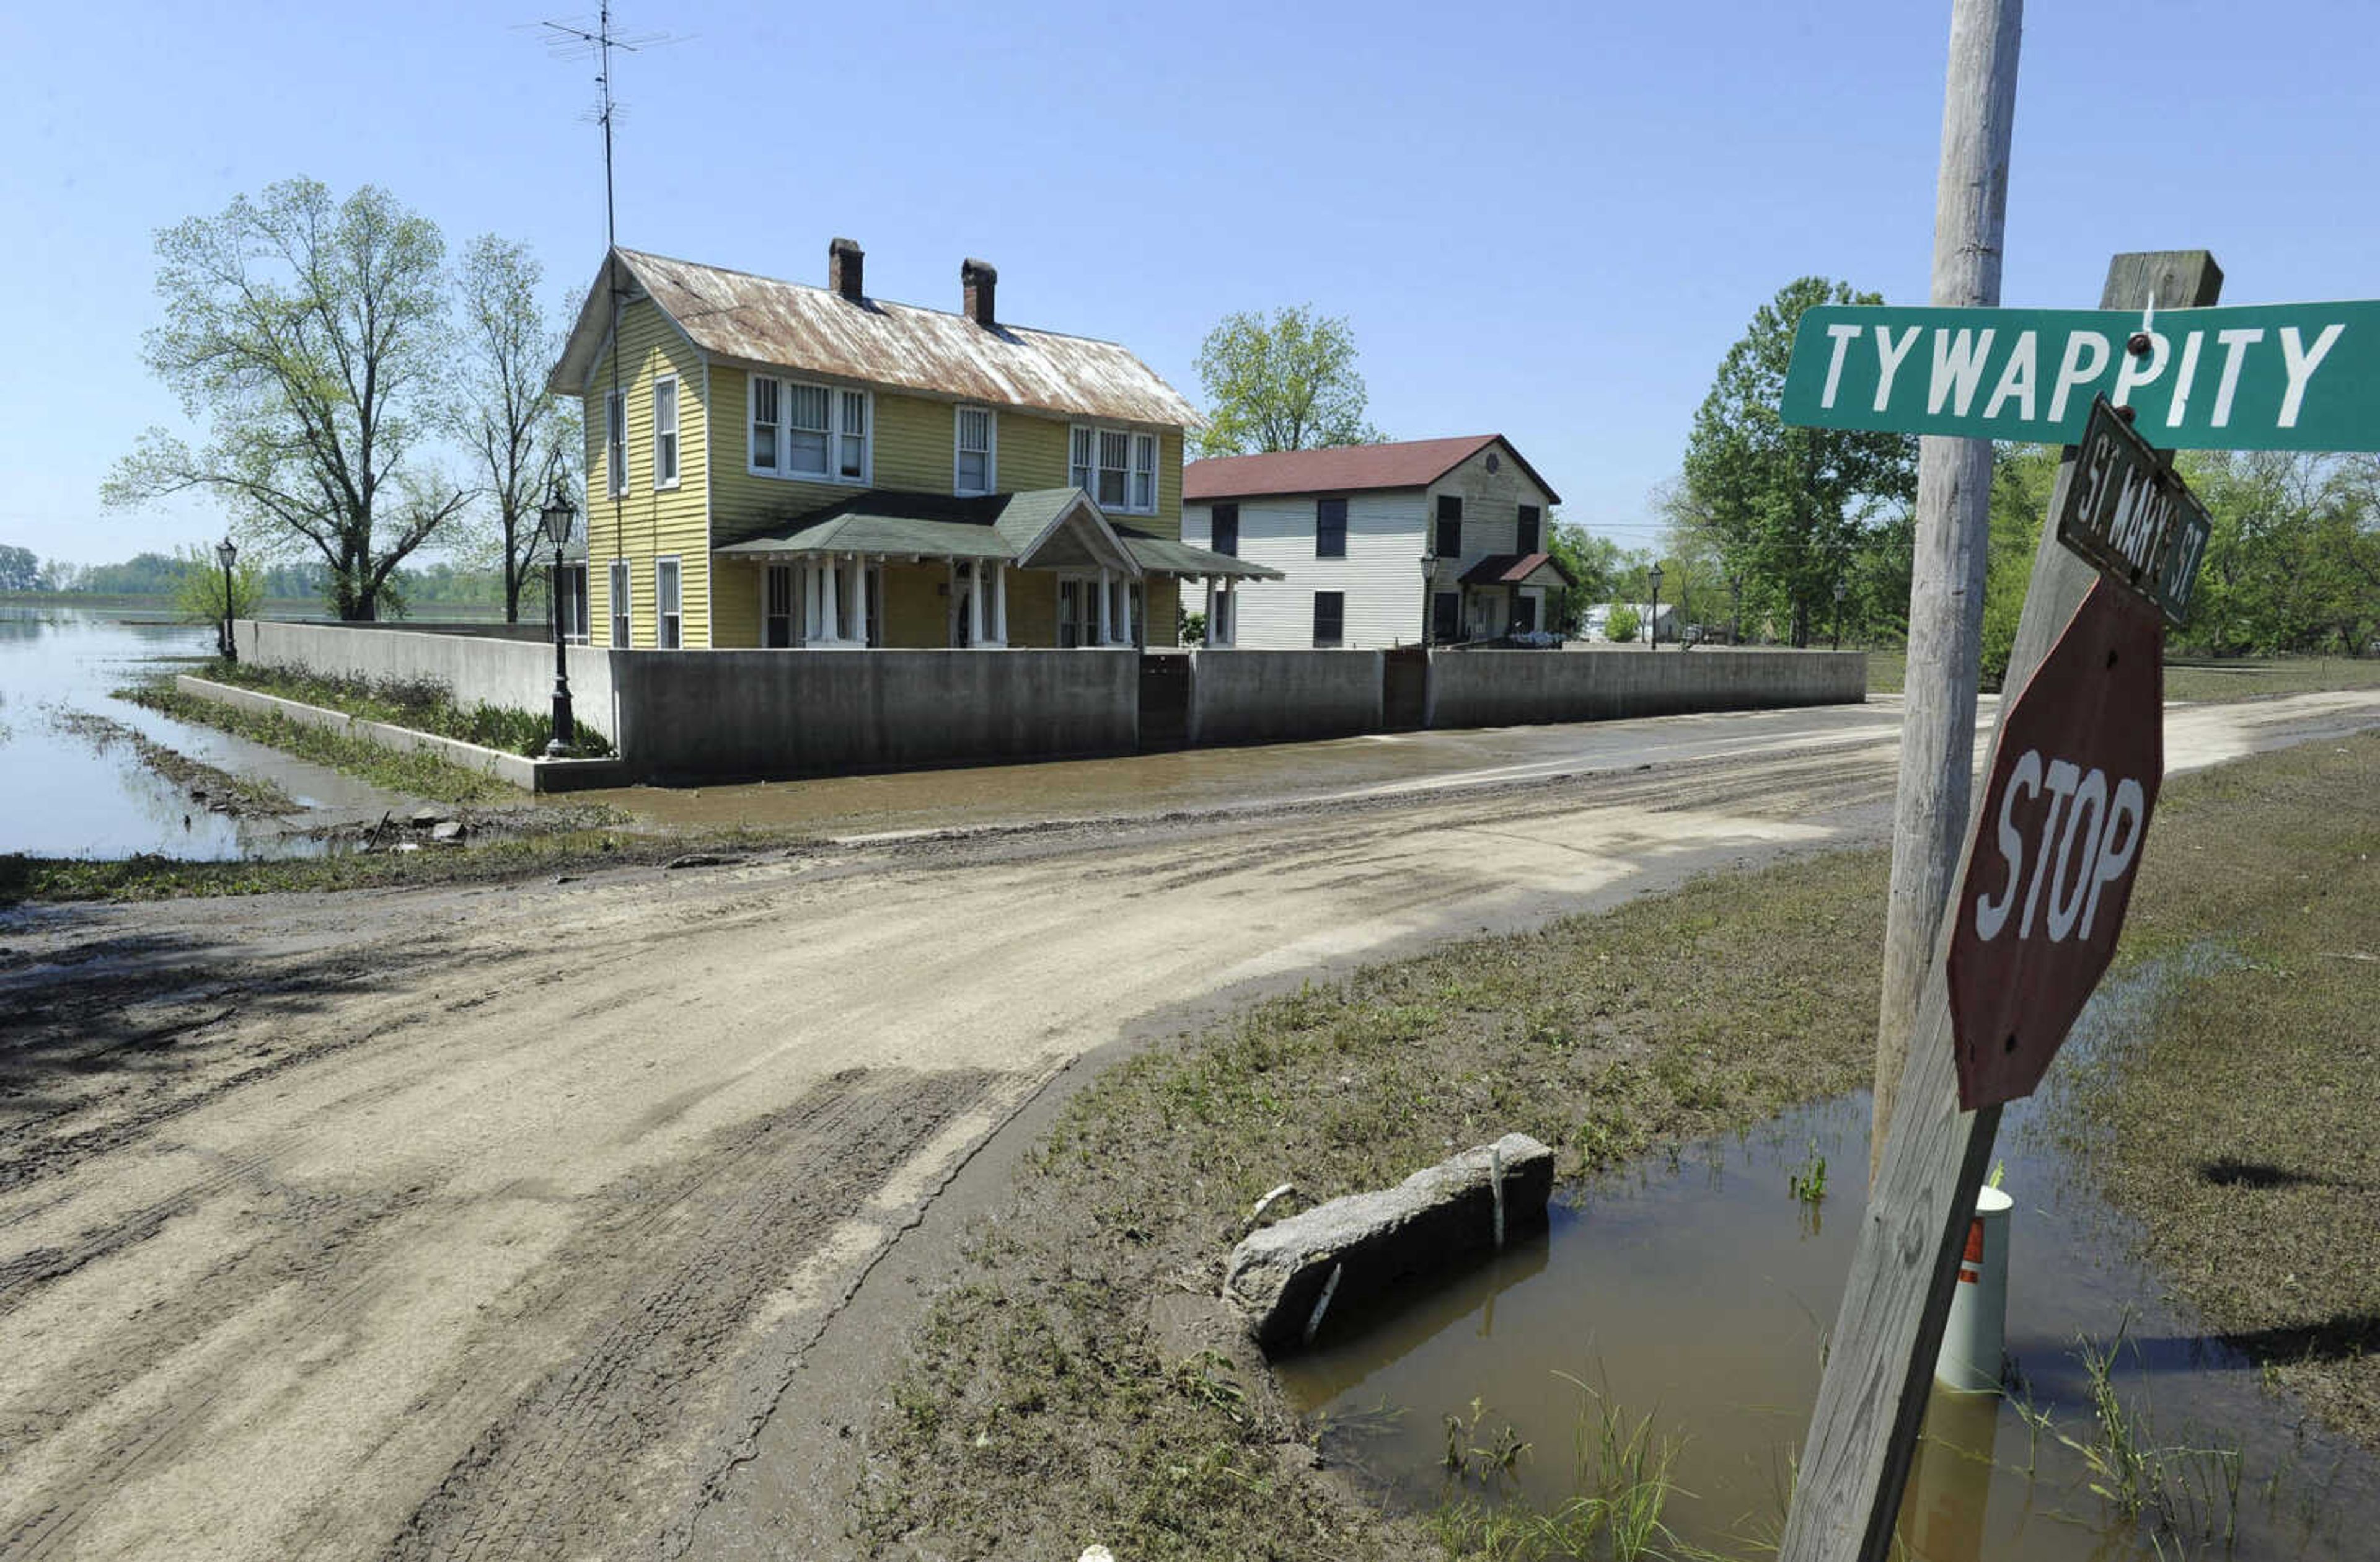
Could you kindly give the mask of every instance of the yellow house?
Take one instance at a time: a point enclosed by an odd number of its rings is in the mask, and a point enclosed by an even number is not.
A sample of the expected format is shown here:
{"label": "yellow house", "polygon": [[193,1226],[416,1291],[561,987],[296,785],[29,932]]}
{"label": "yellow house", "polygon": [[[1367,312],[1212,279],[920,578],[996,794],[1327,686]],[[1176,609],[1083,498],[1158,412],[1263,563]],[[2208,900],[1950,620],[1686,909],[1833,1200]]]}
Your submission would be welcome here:
{"label": "yellow house", "polygon": [[944,312],[868,297],[859,246],[834,239],[823,288],[618,249],[608,255],[550,381],[556,393],[583,397],[588,435],[587,617],[591,643],[621,649],[1172,646],[1181,581],[1203,580],[1210,592],[1278,572],[1180,542],[1184,429],[1199,421],[1193,407],[1136,357],[1118,345],[1016,325],[998,318],[993,267],[964,262],[959,311]]}

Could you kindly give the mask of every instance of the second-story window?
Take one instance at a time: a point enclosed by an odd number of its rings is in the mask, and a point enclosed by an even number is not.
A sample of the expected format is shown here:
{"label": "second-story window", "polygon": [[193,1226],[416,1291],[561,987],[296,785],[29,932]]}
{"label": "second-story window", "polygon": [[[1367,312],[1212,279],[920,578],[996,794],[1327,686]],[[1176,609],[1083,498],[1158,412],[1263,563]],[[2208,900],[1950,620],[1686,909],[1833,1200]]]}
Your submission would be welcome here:
{"label": "second-story window", "polygon": [[656,381],[654,387],[654,444],[653,465],[655,488],[674,488],[679,484],[678,381],[674,377],[664,377]]}
{"label": "second-story window", "polygon": [[1343,497],[1318,499],[1317,503],[1316,557],[1344,558],[1347,551],[1347,500]]}
{"label": "second-story window", "polygon": [[625,495],[627,489],[626,446],[627,437],[625,422],[624,392],[614,390],[606,394],[604,417],[606,434],[606,482],[609,492],[614,496]]}
{"label": "second-story window", "polygon": [[865,482],[869,470],[868,393],[756,375],[751,380],[751,434],[747,456],[749,470],[757,474],[833,481]]}
{"label": "second-story window", "polygon": [[1229,556],[1237,556],[1239,544],[1239,506],[1235,503],[1220,503],[1212,506],[1210,548],[1213,552]]}
{"label": "second-story window", "polygon": [[1129,513],[1154,513],[1157,506],[1157,472],[1158,439],[1152,434],[1078,425],[1072,430],[1069,482],[1089,493],[1103,508]]}
{"label": "second-story window", "polygon": [[1463,503],[1460,495],[1439,495],[1437,502],[1435,553],[1440,559],[1457,558],[1462,554],[1462,529]]}
{"label": "second-story window", "polygon": [[988,409],[961,407],[956,411],[956,445],[954,490],[958,494],[976,494],[992,493],[996,480],[993,414]]}
{"label": "second-story window", "polygon": [[1537,506],[1518,506],[1515,550],[1521,554],[1529,555],[1540,551],[1542,541],[1541,510]]}

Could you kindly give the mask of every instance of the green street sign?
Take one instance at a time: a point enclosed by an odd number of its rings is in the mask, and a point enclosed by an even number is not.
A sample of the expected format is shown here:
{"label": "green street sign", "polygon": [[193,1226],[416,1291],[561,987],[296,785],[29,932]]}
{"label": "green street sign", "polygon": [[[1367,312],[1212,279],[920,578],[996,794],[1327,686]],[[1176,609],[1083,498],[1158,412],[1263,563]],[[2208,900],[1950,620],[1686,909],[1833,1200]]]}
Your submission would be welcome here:
{"label": "green street sign", "polygon": [[1779,412],[1788,424],[2065,444],[2079,442],[2095,396],[2135,411],[2134,430],[2161,447],[2344,451],[2380,451],[2380,301],[2168,310],[2148,318],[2131,311],[1822,306],[1810,309],[1800,321]]}
{"label": "green street sign", "polygon": [[2062,485],[2055,516],[2055,533],[2065,547],[2092,563],[2118,583],[2156,605],[2177,626],[2186,619],[2195,579],[2212,531],[2209,515],[2165,459],[2103,397],[2095,397],[2070,481]]}

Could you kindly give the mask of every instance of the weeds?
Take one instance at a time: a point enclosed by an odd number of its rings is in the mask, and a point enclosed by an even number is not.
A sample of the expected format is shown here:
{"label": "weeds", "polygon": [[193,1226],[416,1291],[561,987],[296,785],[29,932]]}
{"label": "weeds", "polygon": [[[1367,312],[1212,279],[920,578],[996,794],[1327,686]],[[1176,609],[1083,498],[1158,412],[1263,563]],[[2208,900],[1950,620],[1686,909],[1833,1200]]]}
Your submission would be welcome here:
{"label": "weeds", "polygon": [[1828,1189],[1828,1162],[1814,1135],[1809,1141],[1808,1153],[1804,1160],[1789,1170],[1789,1191],[1791,1198],[1814,1208],[1824,1202]]}
{"label": "weeds", "polygon": [[[550,714],[480,704],[466,707],[455,704],[449,685],[433,678],[383,678],[312,675],[249,663],[219,663],[205,670],[209,679],[340,712],[366,720],[397,726],[515,754],[542,756],[553,733]],[[580,723],[569,752],[572,757],[604,757],[613,750],[603,733]]]}
{"label": "weeds", "polygon": [[1483,1400],[1475,1396],[1470,1402],[1468,1420],[1451,1412],[1443,1418],[1446,1440],[1443,1464],[1451,1479],[1457,1481],[1477,1480],[1483,1484],[1511,1478],[1532,1445],[1521,1439],[1509,1422],[1495,1431],[1485,1446],[1478,1441],[1481,1422],[1488,1412]]}
{"label": "weeds", "polygon": [[2242,1461],[2237,1446],[2204,1448],[2155,1444],[2146,1405],[2136,1410],[2127,1406],[2115,1387],[2114,1367],[2125,1345],[2132,1316],[2128,1308],[2114,1336],[2103,1346],[2085,1336],[2078,1341],[2079,1357],[2085,1373],[2095,1433],[2087,1444],[2058,1432],[2059,1440],[2081,1456],[2088,1471],[2090,1489],[2125,1519],[2148,1518],[2157,1533],[2181,1538],[2220,1539],[2227,1545],[2236,1539]]}
{"label": "weeds", "polygon": [[[1656,1435],[1653,1413],[1633,1417],[1601,1391],[1567,1373],[1556,1373],[1582,1394],[1572,1433],[1572,1495],[1551,1512],[1537,1512],[1518,1496],[1493,1507],[1469,1495],[1440,1507],[1431,1522],[1440,1542],[1454,1555],[1528,1562],[1548,1558],[1591,1558],[1611,1562],[1650,1562],[1662,1558],[1700,1558],[1706,1555],[1682,1542],[1664,1520],[1668,1503],[1682,1493],[1670,1477],[1682,1444],[1667,1435]],[[1450,1455],[1461,1418],[1449,1416]],[[1472,1424],[1475,1429],[1482,1409],[1474,1399]]]}

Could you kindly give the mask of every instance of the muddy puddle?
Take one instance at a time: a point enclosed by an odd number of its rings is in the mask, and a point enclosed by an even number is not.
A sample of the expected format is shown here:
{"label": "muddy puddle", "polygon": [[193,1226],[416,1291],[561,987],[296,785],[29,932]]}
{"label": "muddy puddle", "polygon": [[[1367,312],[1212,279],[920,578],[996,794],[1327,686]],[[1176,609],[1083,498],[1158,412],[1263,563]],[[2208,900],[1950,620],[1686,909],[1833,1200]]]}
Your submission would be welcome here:
{"label": "muddy puddle", "polygon": [[[1678,1541],[1731,1557],[1772,1553],[1863,1213],[1869,1100],[1863,1094],[1797,1110],[1745,1134],[1704,1141],[1558,1200],[1547,1234],[1393,1312],[1334,1317],[1313,1353],[1281,1364],[1292,1400],[1323,1424],[1325,1449],[1424,1510],[1451,1502],[1551,1512],[1584,1491],[1572,1448],[1582,1428],[1599,1446],[1609,1413],[1654,1456],[1635,1468],[1648,1473],[1667,1447],[1672,1493],[1661,1517]],[[2093,1136],[2076,1104],[2136,1012],[2170,981],[2170,967],[2104,991],[2039,1096],[2009,1109],[1998,1146],[2014,1200],[2007,1328],[2010,1392],[1998,1397],[1937,1393],[1902,1512],[1903,1554],[1925,1562],[2095,1562],[2117,1557],[2370,1558],[2380,1526],[2380,1461],[2324,1432],[2165,1291],[2154,1269],[2135,1262],[2138,1229],[2087,1190]],[[1827,1191],[1814,1206],[1788,1191],[1824,1158]],[[2110,1404],[2131,1433],[2109,1438],[2101,1411]]]}
{"label": "muddy puddle", "polygon": [[[206,628],[43,605],[0,604],[0,853],[119,858],[144,852],[208,860],[314,855],[331,848],[315,831],[412,805],[406,799],[225,733],[177,722],[111,697],[117,686],[211,655],[214,634]],[[136,738],[194,762],[276,789],[290,806],[285,813],[193,794],[192,784],[160,774]]]}

